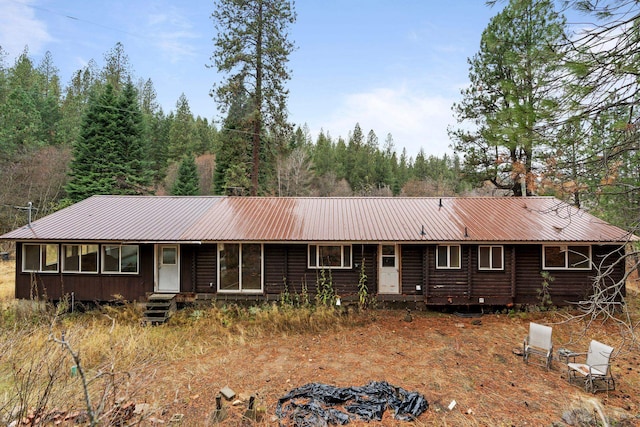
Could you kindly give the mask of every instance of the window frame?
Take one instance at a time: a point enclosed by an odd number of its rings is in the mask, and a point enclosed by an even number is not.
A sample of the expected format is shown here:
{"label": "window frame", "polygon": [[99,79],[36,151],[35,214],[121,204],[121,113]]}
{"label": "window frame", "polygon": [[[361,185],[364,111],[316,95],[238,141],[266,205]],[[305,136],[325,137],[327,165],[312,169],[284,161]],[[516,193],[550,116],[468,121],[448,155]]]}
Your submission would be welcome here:
{"label": "window frame", "polygon": [[[575,244],[571,245],[567,244],[563,245],[559,244],[553,245],[542,245],[542,266],[543,270],[569,270],[573,271],[577,270],[582,271],[588,271],[592,270],[592,262],[593,258],[592,251],[592,246],[584,244],[585,245]],[[581,267],[571,266],[570,259],[572,252],[571,248],[588,248],[588,257],[582,262],[586,262],[587,266],[585,267]],[[560,254],[564,253],[564,266],[547,266],[547,248],[560,248]],[[580,252],[573,251],[574,254],[585,255]]]}
{"label": "window frame", "polygon": [[[478,245],[478,271],[504,271],[505,267],[504,256],[505,253],[503,245]],[[489,249],[489,266],[484,268],[481,264],[482,260],[481,253],[482,249]],[[494,267],[494,249],[500,249],[500,267]]]}
{"label": "window frame", "polygon": [[[62,273],[69,274],[97,274],[100,272],[101,264],[100,259],[101,245],[94,243],[62,243],[60,252],[61,256],[61,269]],[[97,248],[96,253],[96,265],[95,270],[83,270],[82,265],[82,254],[83,256],[82,248],[91,246],[95,246]],[[68,270],[66,264],[66,256],[65,251],[67,247],[71,247],[75,246],[79,248],[78,255],[77,254],[78,262],[78,270]]]}
{"label": "window frame", "polygon": [[[44,243],[22,243],[22,253],[21,272],[26,273],[60,273],[60,244]],[[26,263],[27,258],[26,256],[27,247],[38,247],[38,269],[26,269]],[[43,269],[43,259],[46,265],[47,247],[55,248],[56,261],[55,264],[55,270],[51,270]]]}
{"label": "window frame", "polygon": [[[218,243],[216,253],[216,267],[217,271],[216,278],[217,284],[216,288],[218,293],[226,293],[259,294],[264,292],[264,282],[265,278],[264,263],[264,243],[248,242],[226,242],[224,243]],[[243,288],[244,273],[242,269],[246,268],[243,266],[244,262],[243,247],[250,245],[255,245],[260,247],[260,289],[247,289]],[[238,245],[238,289],[224,289],[221,287],[222,283],[221,254],[225,245]]]}
{"label": "window frame", "polygon": [[[101,246],[99,258],[100,258],[100,272],[103,274],[126,275],[136,275],[140,274],[140,245],[134,244],[103,244],[99,246]],[[122,271],[122,247],[132,247],[136,248],[136,267],[135,271]],[[118,270],[105,270],[105,261],[107,257],[105,251],[106,253],[107,248],[112,248],[117,246],[118,250]]]}
{"label": "window frame", "polygon": [[[461,245],[457,244],[458,245],[437,245],[436,250],[436,269],[454,269],[458,270],[462,268],[462,256]],[[446,261],[446,265],[442,267],[439,263],[440,259],[440,248],[447,248]],[[457,248],[458,260],[458,266],[451,266],[451,254],[453,248]]]}
{"label": "window frame", "polygon": [[[307,244],[307,268],[310,269],[329,269],[327,270],[349,269],[353,268],[353,251],[352,244],[336,244],[323,243],[319,244],[313,243]],[[340,247],[340,266],[321,265],[320,248],[324,247]],[[345,249],[348,249],[348,255],[345,257]]]}

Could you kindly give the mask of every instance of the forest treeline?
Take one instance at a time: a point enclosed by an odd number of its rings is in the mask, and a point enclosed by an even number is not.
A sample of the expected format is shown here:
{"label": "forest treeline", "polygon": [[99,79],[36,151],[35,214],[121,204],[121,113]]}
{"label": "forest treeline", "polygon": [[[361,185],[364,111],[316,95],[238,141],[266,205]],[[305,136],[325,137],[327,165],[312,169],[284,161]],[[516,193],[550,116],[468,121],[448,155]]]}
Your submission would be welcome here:
{"label": "forest treeline", "polygon": [[[194,116],[183,93],[176,102],[175,109],[165,113],[157,101],[152,80],[135,77],[123,46],[119,43],[105,55],[103,66],[94,61],[75,72],[69,82],[63,84],[51,53],[47,53],[39,63],[34,62],[26,48],[13,64],[7,64],[7,55],[0,50],[0,183],[0,231],[4,232],[27,222],[27,202],[33,203],[32,219],[37,218],[93,194],[229,194],[248,195],[251,159],[244,149],[245,134],[233,124],[232,113],[219,128],[206,118]],[[347,137],[333,138],[327,130],[314,137],[304,125],[291,129],[262,160],[260,194],[282,196],[402,196],[454,195],[470,189],[461,178],[459,158],[452,156],[427,156],[422,150],[413,158],[404,149],[398,154],[391,135],[387,135],[382,145],[373,130],[365,134],[357,123]],[[127,143],[119,148],[109,142],[122,137],[122,133],[128,133]],[[93,173],[98,169],[103,176],[106,168],[110,183]]]}

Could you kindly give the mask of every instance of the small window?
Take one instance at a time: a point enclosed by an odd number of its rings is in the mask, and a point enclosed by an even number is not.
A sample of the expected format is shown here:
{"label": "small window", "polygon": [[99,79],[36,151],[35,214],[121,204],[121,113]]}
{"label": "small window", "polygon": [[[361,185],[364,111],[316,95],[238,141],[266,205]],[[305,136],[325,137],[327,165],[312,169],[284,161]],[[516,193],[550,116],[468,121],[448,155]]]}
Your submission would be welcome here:
{"label": "small window", "polygon": [[441,245],[437,247],[436,256],[436,265],[438,269],[457,269],[461,268],[461,247],[458,245]]}
{"label": "small window", "polygon": [[177,248],[175,247],[162,247],[161,252],[162,250],[162,265],[176,265],[177,263]]}
{"label": "small window", "polygon": [[39,272],[54,273],[58,272],[59,263],[58,256],[58,245],[50,244],[24,244],[23,249],[22,272]]}
{"label": "small window", "polygon": [[102,253],[102,273],[113,273],[136,274],[138,273],[139,259],[139,249],[137,245],[104,245]]}
{"label": "small window", "polygon": [[503,246],[479,246],[478,254],[479,262],[479,270],[503,270]]}
{"label": "small window", "polygon": [[543,246],[543,269],[568,269],[591,270],[591,247],[584,245],[561,245],[557,246]]}
{"label": "small window", "polygon": [[308,250],[308,268],[326,268],[331,269],[346,268],[350,268],[352,264],[351,255],[351,245],[309,245]]}
{"label": "small window", "polygon": [[98,273],[98,245],[62,245],[62,252],[63,256],[62,261],[62,271],[66,273]]}
{"label": "small window", "polygon": [[382,267],[395,267],[396,261],[395,249],[395,245],[382,245],[381,256],[381,261]]}

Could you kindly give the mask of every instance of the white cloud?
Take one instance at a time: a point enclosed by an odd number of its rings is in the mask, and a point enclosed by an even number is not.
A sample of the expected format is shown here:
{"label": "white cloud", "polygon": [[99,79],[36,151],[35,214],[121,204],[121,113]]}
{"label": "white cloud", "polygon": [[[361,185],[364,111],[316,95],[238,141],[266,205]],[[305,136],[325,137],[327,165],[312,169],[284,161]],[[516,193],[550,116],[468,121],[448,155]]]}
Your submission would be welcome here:
{"label": "white cloud", "polygon": [[5,0],[0,0],[0,46],[8,53],[10,57],[18,57],[27,45],[30,53],[40,53],[48,42],[52,41],[52,37],[48,32],[45,23],[37,19],[33,8],[27,3],[22,3]]}
{"label": "white cloud", "polygon": [[[371,130],[375,131],[381,146],[385,141],[387,134],[391,133],[397,151],[401,152],[402,148],[406,148],[409,155],[414,157],[422,147],[426,154],[441,156],[446,153],[450,153],[447,126],[453,122],[451,111],[452,100],[437,96],[428,96],[413,92],[406,88],[395,89],[387,88],[379,88],[367,92],[348,95],[323,126],[324,130],[329,132],[334,139],[341,135],[345,140],[358,122],[365,135]],[[316,136],[320,129],[311,131]]]}
{"label": "white cloud", "polygon": [[193,45],[193,40],[198,39],[199,35],[193,30],[193,24],[175,8],[172,8],[165,13],[152,14],[148,16],[147,24],[149,29],[150,36],[149,37],[161,50],[171,63],[176,63],[187,57],[192,57],[196,55],[196,50]]}

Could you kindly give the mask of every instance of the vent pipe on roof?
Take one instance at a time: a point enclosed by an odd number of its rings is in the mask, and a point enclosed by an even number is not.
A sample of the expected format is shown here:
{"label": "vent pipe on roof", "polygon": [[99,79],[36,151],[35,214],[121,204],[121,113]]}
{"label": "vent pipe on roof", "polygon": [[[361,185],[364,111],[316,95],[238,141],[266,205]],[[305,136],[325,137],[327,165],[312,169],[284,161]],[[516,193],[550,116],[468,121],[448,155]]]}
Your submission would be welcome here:
{"label": "vent pipe on roof", "polygon": [[28,203],[28,220],[29,228],[31,228],[32,216],[32,203],[30,200]]}
{"label": "vent pipe on roof", "polygon": [[33,207],[33,202],[29,201],[27,206],[25,207],[19,206],[15,206],[13,207],[19,210],[24,210],[28,211],[28,228],[31,228],[32,224],[32,212],[35,208],[36,212],[38,209]]}
{"label": "vent pipe on roof", "polygon": [[422,225],[421,232],[420,231],[421,236],[425,237],[424,236],[426,235],[426,231],[425,230],[424,225]]}
{"label": "vent pipe on roof", "polygon": [[466,226],[465,225],[464,232],[464,236],[465,238],[469,238],[468,230]]}
{"label": "vent pipe on roof", "polygon": [[439,202],[439,208],[443,207],[442,200],[440,197]]}

